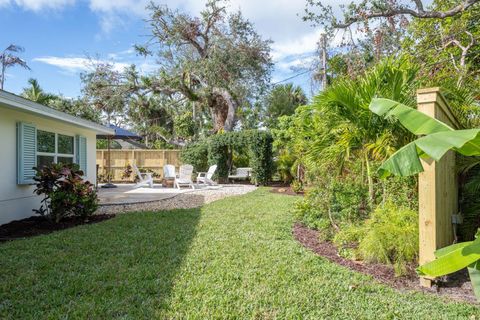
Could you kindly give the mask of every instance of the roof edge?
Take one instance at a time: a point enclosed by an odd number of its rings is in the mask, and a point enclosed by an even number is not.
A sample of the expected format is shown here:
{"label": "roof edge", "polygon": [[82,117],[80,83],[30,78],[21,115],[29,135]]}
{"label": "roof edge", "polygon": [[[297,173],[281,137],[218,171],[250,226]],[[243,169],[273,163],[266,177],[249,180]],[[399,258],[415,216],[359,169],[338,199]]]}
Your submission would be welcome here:
{"label": "roof edge", "polygon": [[61,121],[80,127],[90,129],[98,133],[112,135],[116,132],[114,130],[100,124],[56,110],[52,108],[32,101],[4,90],[0,90],[0,104],[3,104],[12,109],[19,110],[34,114]]}

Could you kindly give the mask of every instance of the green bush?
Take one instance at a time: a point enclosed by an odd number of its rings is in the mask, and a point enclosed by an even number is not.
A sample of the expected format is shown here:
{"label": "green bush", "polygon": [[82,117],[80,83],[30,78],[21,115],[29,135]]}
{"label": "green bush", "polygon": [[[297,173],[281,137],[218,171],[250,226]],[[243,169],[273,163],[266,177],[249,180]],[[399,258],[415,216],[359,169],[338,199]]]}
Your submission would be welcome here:
{"label": "green bush", "polygon": [[335,180],[329,181],[327,180],[323,183],[309,189],[306,193],[304,198],[295,205],[294,212],[297,220],[312,228],[322,231],[322,237],[329,240],[334,234],[334,228],[349,222],[356,222],[367,216],[367,208],[368,188],[361,184],[348,179],[344,180]]}
{"label": "green bush", "polygon": [[[334,243],[339,247],[339,251],[347,255],[358,257],[368,262],[376,262],[394,265],[396,274],[400,275],[405,273],[407,263],[415,261],[418,255],[418,248],[419,244],[418,235],[418,213],[406,207],[400,207],[389,201],[385,205],[377,207],[373,212],[370,219],[359,225],[350,225],[341,229],[334,237]],[[355,244],[359,245],[355,250]]]}
{"label": "green bush", "polygon": [[191,164],[197,172],[204,172],[208,170],[208,145],[207,141],[203,140],[197,142],[191,143],[186,146],[181,150],[180,154],[181,162]]}
{"label": "green bush", "polygon": [[76,164],[53,164],[39,168],[35,168],[37,173],[34,179],[36,182],[36,189],[33,191],[38,195],[43,195],[40,208],[33,211],[57,223],[67,216],[76,216],[85,219],[94,213],[98,206],[98,200],[96,192],[93,185],[82,178],[84,174]]}
{"label": "green bush", "polygon": [[222,179],[227,179],[229,172],[229,159],[230,151],[234,149],[243,149],[247,148],[249,150],[250,160],[249,164],[253,171],[252,176],[256,184],[266,184],[271,178],[273,171],[273,156],[272,147],[273,139],[271,135],[268,131],[254,130],[242,130],[244,131],[234,132],[220,133],[211,137],[208,142],[208,160],[209,164],[217,164],[217,174]]}

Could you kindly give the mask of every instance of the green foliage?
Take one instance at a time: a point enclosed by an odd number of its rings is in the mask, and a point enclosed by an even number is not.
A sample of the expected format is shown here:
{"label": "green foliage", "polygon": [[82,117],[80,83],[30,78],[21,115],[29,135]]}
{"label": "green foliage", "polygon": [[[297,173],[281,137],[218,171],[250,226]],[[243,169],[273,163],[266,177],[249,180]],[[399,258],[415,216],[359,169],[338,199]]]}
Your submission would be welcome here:
{"label": "green foliage", "polygon": [[406,263],[415,261],[418,254],[418,213],[410,209],[399,207],[389,202],[384,205],[377,207],[372,214],[370,219],[367,220],[364,226],[365,230],[365,236],[360,239],[358,250],[361,256],[367,261],[393,264],[397,274],[401,274],[405,273]]}
{"label": "green foliage", "polygon": [[289,83],[275,86],[269,93],[266,98],[266,104],[265,125],[270,128],[275,127],[279,117],[284,116],[292,115],[297,107],[307,103],[307,98],[301,87]]}
{"label": "green foliage", "polygon": [[82,179],[83,173],[76,164],[53,164],[39,168],[34,169],[38,172],[34,178],[36,182],[35,194],[39,195],[43,195],[40,208],[33,211],[52,220],[57,223],[67,216],[75,216],[86,219],[96,211],[98,204],[97,196],[93,185],[89,182]]}
{"label": "green foliage", "polygon": [[403,147],[392,155],[388,160],[384,162],[380,168],[380,174],[383,178],[392,174],[403,176],[413,175],[423,171],[423,167],[420,161],[420,157],[429,157],[438,162],[448,150],[453,150],[463,155],[468,156],[480,155],[480,129],[473,129],[455,130],[446,124],[404,104],[388,99],[372,99],[370,106],[371,111],[380,116],[397,119],[403,126],[411,132],[417,135],[424,135]]}
{"label": "green foliage", "polygon": [[293,180],[290,186],[295,193],[299,193],[304,191],[304,187],[302,182],[298,180]]}
{"label": "green foliage", "polygon": [[255,183],[262,184],[266,184],[271,178],[273,171],[273,161],[272,146],[273,140],[272,136],[268,131],[254,130],[243,130],[245,131],[223,133],[217,134],[211,137],[208,143],[208,161],[210,165],[217,164],[217,173],[220,178],[225,179],[228,177],[230,167],[229,160],[230,150],[237,148],[246,148],[249,150],[250,162],[250,166],[253,170],[252,175]]}
{"label": "green foliage", "polygon": [[185,112],[185,113],[177,115],[174,119],[174,131],[176,136],[185,139],[190,139],[195,135],[196,125],[193,119],[193,115],[192,112]]}
{"label": "green foliage", "polygon": [[200,172],[206,172],[208,169],[208,143],[206,140],[202,140],[189,144],[181,149],[180,156],[182,163],[187,163],[193,166],[195,171]]}
{"label": "green foliage", "polygon": [[414,211],[404,207],[400,207],[388,201],[385,205],[378,206],[373,212],[370,218],[363,223],[359,224],[351,224],[341,229],[334,237],[334,242],[340,249],[344,255],[351,256],[370,262],[376,262],[389,264],[393,264],[397,275],[405,274],[407,264],[415,261],[418,255],[418,214]]}
{"label": "green foliage", "polygon": [[343,180],[334,179],[331,181],[325,181],[325,183],[308,189],[303,199],[296,203],[294,211],[296,219],[310,227],[322,231],[322,238],[331,239],[339,225],[361,221],[361,219],[365,218],[368,211],[368,189],[365,185],[347,178]]}

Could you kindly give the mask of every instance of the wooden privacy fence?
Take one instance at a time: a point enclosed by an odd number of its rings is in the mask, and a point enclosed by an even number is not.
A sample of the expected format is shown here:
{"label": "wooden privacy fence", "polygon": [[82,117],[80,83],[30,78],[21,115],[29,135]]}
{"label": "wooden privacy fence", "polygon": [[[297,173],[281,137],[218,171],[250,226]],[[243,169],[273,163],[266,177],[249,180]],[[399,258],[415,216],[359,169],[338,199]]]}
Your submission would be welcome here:
{"label": "wooden privacy fence", "polygon": [[[110,151],[110,163],[112,179],[115,182],[125,181],[134,182],[135,174],[133,171],[127,179],[123,177],[128,165],[136,164],[140,171],[154,172],[154,179],[159,182],[163,176],[163,167],[167,164],[173,164],[178,171],[180,164],[180,150],[153,150],[135,149],[131,150],[121,149],[122,150],[114,149]],[[103,181],[106,177],[108,166],[108,151],[106,150],[100,149],[96,151],[96,163],[99,167],[99,178]]]}
{"label": "wooden privacy fence", "polygon": [[[421,160],[425,171],[419,174],[419,263],[423,264],[435,259],[434,252],[438,249],[452,244],[454,240],[452,220],[458,213],[458,182],[456,168],[455,164],[456,158],[454,151],[449,151],[440,161],[436,162],[431,159]],[[439,88],[429,88],[417,90],[417,98],[418,110],[445,123],[455,129],[459,129],[460,125],[452,113],[446,100],[441,93]],[[421,284],[425,286],[431,286],[431,279],[425,278],[421,278]]]}

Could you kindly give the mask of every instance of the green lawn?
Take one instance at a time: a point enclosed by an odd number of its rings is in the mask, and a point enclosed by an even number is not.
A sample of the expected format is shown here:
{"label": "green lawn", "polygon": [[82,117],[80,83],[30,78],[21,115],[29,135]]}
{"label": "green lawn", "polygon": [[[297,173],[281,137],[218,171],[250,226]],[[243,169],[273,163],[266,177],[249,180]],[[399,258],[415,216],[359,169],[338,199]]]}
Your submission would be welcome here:
{"label": "green lawn", "polygon": [[480,319],[480,311],[474,306],[458,303],[447,303],[435,297],[418,293],[402,293],[380,284],[368,277],[328,262],[303,248],[291,236],[292,217],[289,212],[296,198],[272,194],[263,188],[248,195],[220,200],[199,209],[152,213],[137,213],[122,215],[103,223],[75,228],[40,237],[0,244],[0,319],[78,318],[103,319],[117,318],[128,319],[150,318],[171,319],[322,319],[476,319]]}

